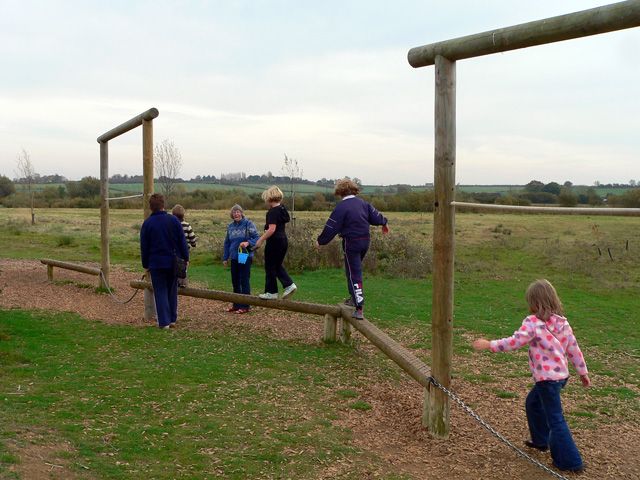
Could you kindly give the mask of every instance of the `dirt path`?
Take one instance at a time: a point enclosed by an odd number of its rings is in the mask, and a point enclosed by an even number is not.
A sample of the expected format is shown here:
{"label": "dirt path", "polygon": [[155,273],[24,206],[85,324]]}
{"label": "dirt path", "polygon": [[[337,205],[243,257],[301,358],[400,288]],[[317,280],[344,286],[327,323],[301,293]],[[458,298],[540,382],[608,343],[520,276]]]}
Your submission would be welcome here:
{"label": "dirt path", "polygon": [[[420,423],[423,391],[413,381],[407,380],[398,385],[374,383],[359,392],[359,397],[374,407],[367,411],[347,409],[340,411],[338,423],[352,430],[354,445],[385,460],[382,469],[373,470],[364,478],[378,478],[384,474],[402,474],[415,479],[543,479],[552,477],[517,456],[483,429],[470,417],[453,405],[451,411],[452,434],[448,442],[432,439]],[[106,295],[98,295],[85,285],[96,286],[96,277],[56,269],[54,284],[46,280],[46,266],[36,261],[11,260],[1,259],[0,264],[0,308],[42,309],[75,312],[84,317],[114,324],[126,324],[144,327],[142,297],[140,293],[129,305],[118,305]],[[322,319],[315,317],[257,308],[251,315],[235,316],[224,312],[227,304],[199,299],[180,297],[180,328],[209,330],[236,326],[266,333],[278,338],[317,343],[322,336]],[[587,471],[578,477],[582,479],[640,479],[640,462],[639,458],[640,430],[637,419],[626,419],[615,424],[597,425],[589,429],[575,429],[574,436],[587,464]],[[518,399],[500,399],[480,386],[454,379],[453,388],[499,431],[519,446],[526,435],[527,429],[521,400],[530,382],[525,377],[505,380],[504,390],[524,392]],[[127,283],[137,275],[116,269],[112,273],[112,283],[120,296],[125,297],[131,292]],[[349,459],[335,463],[322,473],[322,478],[343,478],[353,467]],[[51,478],[50,462],[42,462],[42,476],[35,475],[32,467],[29,478]],[[550,467],[550,456],[537,452],[528,453]],[[373,353],[373,348],[363,338],[358,347],[365,354]],[[572,410],[573,402],[569,395],[563,398],[566,410]],[[33,456],[23,455],[21,461],[30,463]],[[470,362],[468,356],[455,361]],[[474,356],[473,362],[483,362]],[[568,473],[567,478],[579,478]]]}

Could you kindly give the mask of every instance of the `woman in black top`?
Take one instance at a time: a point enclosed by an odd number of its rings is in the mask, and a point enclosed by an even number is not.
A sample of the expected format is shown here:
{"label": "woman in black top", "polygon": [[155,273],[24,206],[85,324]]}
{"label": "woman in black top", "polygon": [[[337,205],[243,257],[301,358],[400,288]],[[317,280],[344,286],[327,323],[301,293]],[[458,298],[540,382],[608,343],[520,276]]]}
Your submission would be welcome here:
{"label": "woman in black top", "polygon": [[288,241],[284,225],[290,221],[289,211],[281,204],[284,195],[277,186],[273,186],[263,192],[262,198],[270,207],[266,215],[265,233],[257,240],[255,247],[260,247],[266,240],[265,255],[265,293],[259,294],[260,298],[269,300],[278,298],[278,291],[277,280],[279,279],[284,289],[282,296],[283,300],[295,293],[297,287],[283,266],[283,262],[288,248]]}

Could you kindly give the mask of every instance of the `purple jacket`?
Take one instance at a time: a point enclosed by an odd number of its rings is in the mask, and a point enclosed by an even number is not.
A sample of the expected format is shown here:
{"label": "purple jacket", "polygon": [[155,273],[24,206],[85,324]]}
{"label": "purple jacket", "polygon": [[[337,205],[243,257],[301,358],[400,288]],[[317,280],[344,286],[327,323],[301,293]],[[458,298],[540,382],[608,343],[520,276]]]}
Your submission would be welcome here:
{"label": "purple jacket", "polygon": [[328,244],[337,234],[346,239],[368,239],[370,236],[370,225],[386,225],[388,220],[369,203],[356,196],[347,196],[340,201],[331,214],[322,232],[319,236],[317,240],[320,245]]}

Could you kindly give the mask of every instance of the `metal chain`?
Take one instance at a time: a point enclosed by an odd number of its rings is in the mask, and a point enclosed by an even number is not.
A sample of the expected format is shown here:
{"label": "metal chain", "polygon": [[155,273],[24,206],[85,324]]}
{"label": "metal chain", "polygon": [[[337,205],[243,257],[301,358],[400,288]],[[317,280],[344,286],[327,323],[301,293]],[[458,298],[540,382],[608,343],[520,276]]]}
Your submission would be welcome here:
{"label": "metal chain", "polygon": [[561,480],[568,480],[566,477],[551,469],[517,447],[492,427],[485,421],[467,405],[458,396],[438,382],[436,379],[431,376],[427,378],[432,384],[441,390],[452,399],[466,412],[483,426],[483,427],[513,450],[520,456],[537,466],[551,475]]}
{"label": "metal chain", "polygon": [[[107,291],[112,298],[115,302],[123,305],[127,304],[133,300],[140,290],[136,289],[132,296],[128,299],[126,301],[122,301],[115,296],[110,287],[101,269],[100,274],[100,276],[104,284]],[[142,281],[145,277],[145,274],[143,274],[141,278]]]}

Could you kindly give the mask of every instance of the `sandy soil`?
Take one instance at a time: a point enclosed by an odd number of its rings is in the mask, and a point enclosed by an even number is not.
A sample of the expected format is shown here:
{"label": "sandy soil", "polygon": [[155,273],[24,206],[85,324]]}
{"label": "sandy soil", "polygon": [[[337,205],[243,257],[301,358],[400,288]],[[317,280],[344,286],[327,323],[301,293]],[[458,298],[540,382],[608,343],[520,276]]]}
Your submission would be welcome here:
{"label": "sandy soil", "polygon": [[[373,382],[359,392],[359,397],[374,407],[366,412],[349,409],[340,410],[337,423],[352,430],[354,445],[383,459],[383,466],[372,469],[362,478],[376,478],[393,473],[416,479],[448,478],[453,479],[541,479],[553,477],[522,459],[492,436],[457,406],[451,406],[452,433],[448,441],[432,439],[421,424],[423,390],[408,378],[399,384]],[[45,266],[36,261],[1,259],[0,264],[0,308],[42,309],[75,312],[84,317],[114,324],[126,324],[144,327],[142,293],[127,305],[116,304],[108,295],[97,295],[86,284],[97,285],[96,277],[55,269],[55,283],[47,282]],[[262,332],[278,338],[317,343],[322,336],[322,318],[257,308],[251,315],[232,315],[225,312],[227,304],[181,296],[179,328],[210,330],[235,326]],[[566,478],[597,479],[640,479],[640,426],[636,418],[623,418],[607,424],[599,424],[573,432],[588,469],[580,475],[566,474]],[[524,392],[518,399],[500,399],[481,386],[454,379],[453,389],[496,429],[518,446],[527,435],[526,420],[521,402],[530,382],[525,378],[505,379],[504,390]],[[25,479],[74,478],[65,474],[65,462],[52,456],[55,451],[64,451],[70,447],[31,441],[26,437],[10,446],[21,461],[18,470]],[[138,275],[115,269],[112,273],[112,283],[121,297],[127,298],[130,291],[127,283]],[[340,478],[348,475],[354,464],[346,459],[329,466],[319,478]],[[373,354],[373,348],[361,336],[357,343],[363,354]],[[548,454],[527,451],[546,466],[552,466]],[[563,399],[565,410],[571,410],[575,403],[568,394]],[[483,362],[476,356],[455,361]]]}

